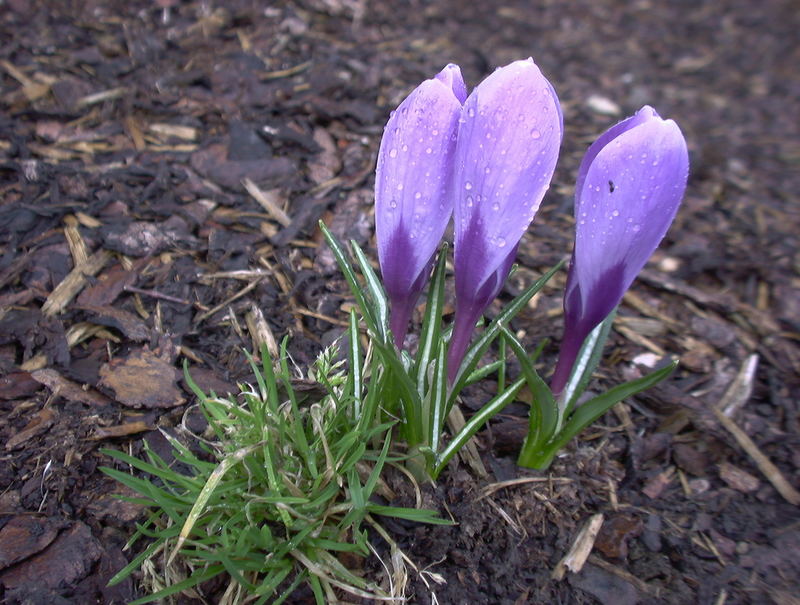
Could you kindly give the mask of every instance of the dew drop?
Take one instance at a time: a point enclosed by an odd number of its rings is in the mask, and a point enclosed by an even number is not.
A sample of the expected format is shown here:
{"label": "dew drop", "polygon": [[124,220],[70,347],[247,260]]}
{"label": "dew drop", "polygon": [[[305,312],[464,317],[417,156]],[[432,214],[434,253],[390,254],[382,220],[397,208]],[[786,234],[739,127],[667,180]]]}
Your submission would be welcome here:
{"label": "dew drop", "polygon": [[440,132],[436,129],[432,129],[431,133],[433,136],[437,136],[439,133]]}
{"label": "dew drop", "polygon": [[417,199],[420,199],[422,195],[421,192],[417,191],[414,196],[416,200]]}
{"label": "dew drop", "polygon": [[641,227],[641,226],[637,224],[632,226],[632,230],[633,232],[637,232],[640,231]]}
{"label": "dew drop", "polygon": [[394,149],[394,148],[389,151],[389,157],[394,158],[397,156],[397,149]]}
{"label": "dew drop", "polygon": [[484,170],[485,174],[489,174],[491,171],[491,169],[488,165]]}
{"label": "dew drop", "polygon": [[506,241],[504,238],[500,237],[499,239],[498,237],[496,242],[498,247],[502,248],[505,247],[506,243]]}
{"label": "dew drop", "polygon": [[501,210],[500,209],[500,204],[497,202],[496,202],[492,204],[492,210],[497,211]]}
{"label": "dew drop", "polygon": [[427,147],[429,148],[425,148],[427,149],[425,150],[427,154],[431,154],[432,153],[432,149],[431,147]]}
{"label": "dew drop", "polygon": [[397,207],[397,203],[395,200],[391,200],[389,204],[390,208],[394,209],[395,208]]}
{"label": "dew drop", "polygon": [[651,165],[655,167],[656,166],[660,163],[659,162],[658,160],[653,160],[651,164]]}
{"label": "dew drop", "polygon": [[467,190],[471,190],[473,187],[472,183],[468,181],[465,184],[465,189]]}
{"label": "dew drop", "polygon": [[469,117],[474,117],[475,115],[475,109],[472,107],[470,107],[467,113]]}
{"label": "dew drop", "polygon": [[531,132],[531,137],[534,139],[539,139],[541,136],[541,132],[537,129],[533,129]]}
{"label": "dew drop", "polygon": [[615,209],[612,213],[613,218],[614,217],[618,217],[620,213],[619,212],[619,211]]}
{"label": "dew drop", "polygon": [[403,153],[404,152],[408,151],[408,145],[406,145],[404,144],[401,149],[402,149]]}
{"label": "dew drop", "polygon": [[402,191],[404,187],[405,186],[401,183],[398,183],[397,188],[398,191]]}
{"label": "dew drop", "polygon": [[469,195],[466,198],[466,203],[467,207],[472,207],[473,205],[473,197]]}

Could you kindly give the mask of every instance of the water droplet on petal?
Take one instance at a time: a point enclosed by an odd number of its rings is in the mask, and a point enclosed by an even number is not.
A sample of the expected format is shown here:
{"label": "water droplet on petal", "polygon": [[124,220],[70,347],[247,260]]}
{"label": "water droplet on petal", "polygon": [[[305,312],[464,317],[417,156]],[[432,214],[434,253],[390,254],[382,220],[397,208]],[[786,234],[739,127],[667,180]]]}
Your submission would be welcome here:
{"label": "water droplet on petal", "polygon": [[471,182],[467,181],[465,184],[465,189],[467,190],[471,190],[473,186]]}
{"label": "water droplet on petal", "polygon": [[433,136],[437,136],[439,133],[440,132],[436,129],[432,129],[431,133]]}
{"label": "water droplet on petal", "polygon": [[389,204],[390,208],[394,209],[395,208],[397,207],[397,203],[395,200],[391,200]]}
{"label": "water droplet on petal", "polygon": [[394,149],[394,148],[389,151],[389,157],[394,158],[397,156],[397,149]]}
{"label": "water droplet on petal", "polygon": [[541,136],[541,132],[537,129],[533,129],[531,132],[531,137],[534,139],[539,139]]}
{"label": "water droplet on petal", "polygon": [[497,238],[497,246],[501,248],[505,247],[506,243],[506,241],[504,238],[500,237],[501,238]]}
{"label": "water droplet on petal", "polygon": [[632,230],[633,232],[637,232],[640,231],[641,227],[641,226],[637,224],[632,226]]}
{"label": "water droplet on petal", "polygon": [[431,154],[432,153],[432,149],[431,147],[427,147],[429,148],[425,148],[427,149],[425,150],[427,154]]}
{"label": "water droplet on petal", "polygon": [[467,207],[472,207],[473,205],[473,197],[468,195],[466,198],[466,203]]}
{"label": "water droplet on petal", "polygon": [[614,217],[618,217],[620,213],[619,212],[619,211],[615,209],[612,213],[613,218]]}
{"label": "water droplet on petal", "polygon": [[474,117],[475,115],[475,109],[472,107],[470,107],[467,113],[469,117]]}
{"label": "water droplet on petal", "polygon": [[397,188],[398,191],[402,191],[404,187],[405,186],[401,183],[398,183]]}
{"label": "water droplet on petal", "polygon": [[417,191],[414,196],[416,200],[417,199],[420,199],[422,195],[421,192]]}
{"label": "water droplet on petal", "polygon": [[497,202],[496,202],[492,204],[492,209],[495,211],[499,211],[500,209],[500,204]]}

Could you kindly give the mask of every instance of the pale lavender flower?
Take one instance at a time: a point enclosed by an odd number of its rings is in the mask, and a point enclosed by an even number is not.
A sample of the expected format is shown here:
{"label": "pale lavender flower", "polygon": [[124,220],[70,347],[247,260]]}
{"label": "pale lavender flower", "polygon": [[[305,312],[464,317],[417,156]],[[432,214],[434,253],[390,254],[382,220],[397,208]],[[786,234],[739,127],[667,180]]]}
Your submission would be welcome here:
{"label": "pale lavender flower", "polygon": [[576,358],[586,337],[617,305],[664,236],[674,218],[684,193],[688,174],[688,154],[685,140],[675,121],[661,119],[653,108],[645,106],[639,112],[608,130],[589,148],[580,166],[575,193],[576,236],[564,299],[565,327],[558,363],[550,385],[554,393],[559,394],[566,385]]}
{"label": "pale lavender flower", "polygon": [[515,258],[519,241],[532,220],[550,183],[556,163],[563,134],[563,120],[557,96],[552,86],[532,60],[515,61],[490,75],[470,94],[463,107],[456,148],[454,189],[456,312],[455,323],[448,353],[449,377],[453,380],[465,353],[478,318],[500,291]]}
{"label": "pale lavender flower", "polygon": [[458,66],[449,64],[436,77],[422,83],[405,99],[391,116],[384,130],[377,162],[375,193],[376,233],[380,266],[384,285],[391,304],[391,327],[397,346],[401,347],[414,306],[429,277],[434,255],[452,214],[453,200],[451,189],[453,162],[459,118],[466,95],[466,88]]}

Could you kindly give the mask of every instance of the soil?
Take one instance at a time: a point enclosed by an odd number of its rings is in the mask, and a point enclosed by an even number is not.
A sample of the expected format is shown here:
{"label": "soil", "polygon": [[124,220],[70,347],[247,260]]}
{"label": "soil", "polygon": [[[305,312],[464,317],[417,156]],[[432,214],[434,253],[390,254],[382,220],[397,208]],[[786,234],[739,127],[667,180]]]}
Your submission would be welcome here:
{"label": "soil", "polygon": [[[372,187],[376,151],[387,114],[418,83],[453,61],[473,86],[496,66],[532,55],[560,94],[567,130],[554,183],[519,252],[520,267],[501,297],[505,299],[570,252],[572,187],[583,150],[601,131],[645,104],[678,121],[689,142],[692,169],[685,201],[665,241],[624,301],[594,391],[637,376],[657,358],[679,355],[682,367],[667,383],[617,406],[567,448],[546,473],[520,470],[513,460],[525,428],[526,405],[515,403],[476,437],[485,471],[455,461],[424,500],[458,522],[453,528],[386,523],[391,536],[419,569],[410,571],[406,595],[409,603],[798,603],[800,528],[793,486],[800,486],[800,252],[800,144],[800,47],[796,42],[800,13],[792,0],[681,2],[600,0],[524,2],[313,0],[298,2],[142,0],[81,2],[9,0],[0,4],[0,579],[3,603],[123,603],[143,594],[133,579],[109,589],[105,582],[133,556],[123,546],[142,510],[111,498],[121,489],[97,469],[112,462],[97,450],[109,446],[139,454],[146,439],[157,451],[167,448],[159,429],[174,430],[194,400],[178,371],[186,358],[200,386],[224,393],[246,377],[242,348],[251,348],[261,312],[275,339],[290,335],[290,352],[301,369],[340,334],[351,299],[315,224],[321,217],[340,238],[354,238],[374,254]],[[549,336],[541,368],[552,368],[561,327],[561,273],[512,326],[530,346]],[[573,572],[559,563],[599,513],[603,520],[586,563]],[[486,399],[486,384],[463,400],[467,416]],[[363,572],[382,582],[381,564],[367,560]],[[375,548],[385,555],[388,546],[376,535]]]}

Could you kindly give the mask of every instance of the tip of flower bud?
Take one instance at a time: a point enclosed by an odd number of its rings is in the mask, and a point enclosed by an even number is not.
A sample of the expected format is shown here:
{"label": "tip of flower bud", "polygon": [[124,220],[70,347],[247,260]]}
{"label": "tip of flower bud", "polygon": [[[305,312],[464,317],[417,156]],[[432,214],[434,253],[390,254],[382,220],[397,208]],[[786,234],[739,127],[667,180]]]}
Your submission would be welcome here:
{"label": "tip of flower bud", "polygon": [[449,62],[434,78],[441,82],[451,90],[462,106],[467,98],[467,88],[462,76],[461,71],[459,66]]}

